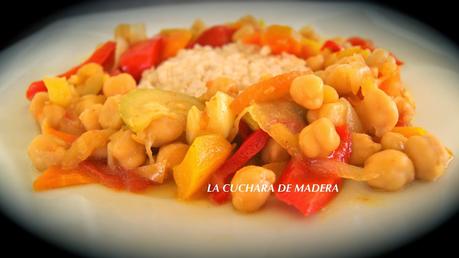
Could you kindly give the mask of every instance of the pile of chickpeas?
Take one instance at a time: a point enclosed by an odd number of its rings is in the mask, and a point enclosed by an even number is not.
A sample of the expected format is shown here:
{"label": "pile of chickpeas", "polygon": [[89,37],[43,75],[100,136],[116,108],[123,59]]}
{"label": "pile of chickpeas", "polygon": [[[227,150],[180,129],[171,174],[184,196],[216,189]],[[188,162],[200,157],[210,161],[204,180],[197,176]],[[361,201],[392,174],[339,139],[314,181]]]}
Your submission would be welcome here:
{"label": "pile of chickpeas", "polygon": [[[34,165],[38,170],[42,171],[52,166],[61,166],[65,168],[71,168],[76,166],[82,161],[87,159],[104,160],[112,167],[119,166],[127,170],[138,169],[140,171],[148,169],[148,165],[160,163],[166,178],[172,167],[181,162],[188,148],[187,144],[175,140],[184,133],[185,121],[177,121],[167,117],[153,121],[145,133],[154,137],[154,139],[148,139],[140,137],[126,127],[121,118],[119,110],[119,106],[122,96],[131,90],[136,88],[136,82],[131,75],[124,73],[112,76],[105,73],[100,65],[92,63],[81,67],[76,74],[68,79],[69,83],[73,85],[75,91],[71,103],[66,106],[59,105],[49,100],[48,92],[40,92],[35,95],[30,104],[30,111],[41,126],[43,133],[34,138],[27,151]],[[71,143],[47,133],[46,127],[50,127],[65,133],[77,136],[76,140]],[[154,158],[151,149],[145,147],[147,140],[152,142],[151,146],[160,147]]]}

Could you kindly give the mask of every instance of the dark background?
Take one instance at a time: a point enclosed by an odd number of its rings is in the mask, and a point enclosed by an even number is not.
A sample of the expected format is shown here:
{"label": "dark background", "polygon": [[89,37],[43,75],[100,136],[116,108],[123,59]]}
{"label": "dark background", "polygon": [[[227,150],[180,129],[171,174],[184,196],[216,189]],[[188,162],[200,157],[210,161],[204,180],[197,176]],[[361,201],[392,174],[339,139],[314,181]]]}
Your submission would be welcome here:
{"label": "dark background", "polygon": [[[39,29],[52,21],[54,16],[61,11],[85,1],[69,0],[67,1],[13,1],[3,2],[2,13],[0,17],[1,30],[0,39],[0,52],[23,37]],[[445,35],[458,45],[459,41],[457,16],[458,12],[453,1],[372,1],[372,2],[398,11],[414,18],[430,26]],[[2,235],[2,254],[13,254],[18,257],[25,256],[31,254],[37,257],[79,257],[74,254],[63,250],[50,244],[31,234],[4,216],[0,210],[0,228]],[[398,249],[382,254],[377,257],[396,257],[431,254],[453,254],[458,250],[455,236],[458,232],[459,226],[459,217],[457,211],[454,216],[433,231],[429,232],[410,243]]]}

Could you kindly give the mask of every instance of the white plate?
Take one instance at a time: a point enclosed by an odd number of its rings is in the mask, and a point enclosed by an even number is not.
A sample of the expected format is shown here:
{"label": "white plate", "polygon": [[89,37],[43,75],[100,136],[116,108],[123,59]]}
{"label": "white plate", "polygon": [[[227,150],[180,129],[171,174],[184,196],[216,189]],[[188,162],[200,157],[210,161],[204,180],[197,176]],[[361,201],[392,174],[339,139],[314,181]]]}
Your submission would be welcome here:
{"label": "white plate", "polygon": [[88,6],[73,11],[0,54],[0,122],[0,197],[3,210],[22,225],[44,237],[79,252],[123,257],[128,254],[139,256],[159,254],[171,256],[245,256],[330,255],[347,255],[381,251],[399,245],[439,223],[457,207],[459,176],[457,162],[453,161],[445,176],[435,183],[416,183],[401,193],[383,193],[372,191],[365,185],[347,182],[343,192],[322,213],[305,219],[291,208],[271,203],[263,210],[252,215],[243,215],[234,211],[230,205],[218,207],[206,202],[186,203],[175,201],[170,193],[140,195],[115,191],[96,185],[69,188],[35,194],[30,186],[37,175],[26,154],[27,145],[37,133],[37,128],[27,110],[29,104],[23,95],[29,82],[45,75],[57,74],[77,63],[92,51],[96,44],[112,37],[112,29],[119,22],[146,22],[150,35],[165,27],[189,26],[195,18],[200,17],[210,24],[234,20],[245,14],[252,14],[263,18],[269,23],[281,23],[299,27],[305,24],[313,25],[321,35],[361,36],[371,38],[380,46],[391,50],[404,61],[403,77],[418,103],[416,122],[435,134],[455,152],[459,154],[459,124],[456,113],[459,109],[459,80],[457,54],[454,47],[438,35],[409,19],[383,9],[367,5],[302,3],[224,3],[220,4],[205,4],[146,6],[107,11],[110,6]]}

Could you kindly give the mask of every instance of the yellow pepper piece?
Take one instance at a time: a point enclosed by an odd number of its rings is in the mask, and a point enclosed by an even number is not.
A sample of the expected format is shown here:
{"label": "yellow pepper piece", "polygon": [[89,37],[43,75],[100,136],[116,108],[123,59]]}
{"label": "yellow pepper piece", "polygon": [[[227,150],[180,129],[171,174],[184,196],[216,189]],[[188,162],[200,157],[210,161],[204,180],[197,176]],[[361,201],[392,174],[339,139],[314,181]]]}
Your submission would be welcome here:
{"label": "yellow pepper piece", "polygon": [[173,169],[173,175],[177,186],[178,198],[183,200],[187,200],[193,197],[198,192],[203,189],[204,185],[208,182],[211,175],[223,164],[230,154],[232,149],[231,145],[222,135],[212,134],[197,137],[190,146],[182,162]]}
{"label": "yellow pepper piece", "polygon": [[415,136],[422,136],[428,134],[428,132],[424,129],[420,127],[402,126],[398,126],[400,127],[396,127],[391,131],[393,132],[401,134],[408,138],[408,137]]}
{"label": "yellow pepper piece", "polygon": [[51,77],[43,80],[48,91],[49,98],[52,103],[65,107],[69,105],[70,104],[75,93],[74,90],[73,86],[69,84],[65,78],[55,77]]}

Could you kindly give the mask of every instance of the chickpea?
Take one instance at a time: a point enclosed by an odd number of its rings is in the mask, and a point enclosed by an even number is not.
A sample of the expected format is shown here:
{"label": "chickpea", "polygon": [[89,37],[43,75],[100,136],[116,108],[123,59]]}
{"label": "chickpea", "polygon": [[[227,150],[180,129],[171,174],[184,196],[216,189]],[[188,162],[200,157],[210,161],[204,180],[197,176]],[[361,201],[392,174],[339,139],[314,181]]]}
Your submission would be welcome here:
{"label": "chickpea", "polygon": [[121,95],[126,93],[131,90],[136,88],[136,82],[133,77],[129,74],[125,73],[121,73],[121,74],[108,78],[104,83],[103,87],[103,91],[104,95],[108,97],[116,95]]}
{"label": "chickpea", "polygon": [[120,115],[119,114],[119,104],[121,99],[121,95],[117,95],[117,96],[108,97],[104,104],[99,113],[99,122],[100,124],[103,128],[120,129],[123,123]]}
{"label": "chickpea", "polygon": [[32,141],[28,148],[28,154],[34,166],[38,170],[43,171],[51,166],[60,165],[66,151],[67,146],[66,143],[52,136],[43,134],[35,137]]}
{"label": "chickpea", "polygon": [[102,104],[96,104],[91,106],[91,107],[86,109],[80,114],[79,118],[86,131],[92,130],[101,129],[101,127],[99,121],[99,114],[103,106]]}
{"label": "chickpea", "polygon": [[171,144],[165,145],[161,147],[160,148],[157,155],[156,162],[164,165],[166,176],[172,171],[172,168],[181,163],[187,152],[189,147],[187,144],[181,143],[173,143]]}
{"label": "chickpea", "polygon": [[325,59],[324,61],[324,59],[323,55],[314,55],[316,56],[309,57],[306,61],[307,64],[310,69],[311,67],[311,70],[315,71],[323,69]]}
{"label": "chickpea", "polygon": [[339,97],[339,96],[336,90],[332,87],[328,85],[324,85],[323,89],[324,97],[323,102],[324,104],[328,103],[332,103],[338,101]]}
{"label": "chickpea", "polygon": [[383,149],[392,149],[402,151],[404,150],[404,147],[407,140],[407,138],[401,134],[392,132],[386,132],[381,139],[381,144]]}
{"label": "chickpea", "polygon": [[380,48],[376,48],[366,59],[366,63],[371,67],[378,67],[382,65],[389,56],[389,53],[385,50]]}
{"label": "chickpea", "polygon": [[145,133],[147,137],[151,140],[153,147],[158,147],[171,142],[178,138],[184,133],[185,129],[185,120],[180,117],[163,116],[159,118],[152,121],[149,126],[145,129]]}
{"label": "chickpea", "polygon": [[429,181],[434,181],[440,177],[444,172],[450,160],[450,155],[444,146],[440,143],[438,139],[431,135],[426,135],[424,136],[413,136],[409,137],[405,144],[405,151],[410,158],[413,162],[416,170],[416,178]]}
{"label": "chickpea", "polygon": [[54,127],[58,127],[58,126],[60,122],[64,117],[66,113],[66,112],[65,108],[55,104],[54,104],[49,103],[44,106],[42,113],[42,121],[46,120],[49,126]]}
{"label": "chickpea", "polygon": [[267,144],[265,148],[262,150],[261,157],[263,163],[268,163],[286,161],[290,159],[290,156],[286,150],[273,139],[270,139]]}
{"label": "chickpea", "polygon": [[261,167],[255,166],[246,166],[236,172],[231,182],[232,186],[238,189],[240,185],[245,185],[249,187],[253,186],[254,187],[258,186],[260,189],[260,191],[237,191],[232,192],[232,202],[234,207],[238,210],[244,212],[253,212],[261,208],[266,202],[270,194],[270,189],[271,185],[275,182],[276,178],[275,174],[270,170]]}
{"label": "chickpea", "polygon": [[385,133],[390,131],[396,126],[399,117],[397,107],[394,101],[386,93],[379,89],[375,89],[368,92],[361,103],[357,107],[356,105],[356,110],[359,115],[364,126],[368,131],[375,134],[376,136],[381,137]]}
{"label": "chickpea", "polygon": [[344,125],[346,123],[347,117],[347,107],[344,103],[337,101],[338,102],[324,104],[324,105],[317,110],[309,110],[308,113],[308,121],[312,120],[313,121],[314,121],[320,118],[327,118],[336,126]]}
{"label": "chickpea", "polygon": [[298,77],[294,79],[290,87],[290,94],[293,100],[300,105],[308,109],[316,109],[323,105],[323,100],[324,95],[323,90],[323,82],[321,78],[317,76],[313,75],[304,75]]}
{"label": "chickpea", "polygon": [[415,172],[413,163],[406,154],[397,150],[384,150],[374,154],[365,161],[364,169],[365,173],[379,173],[380,175],[376,178],[368,181],[368,184],[372,187],[388,191],[396,191],[402,189],[406,185],[414,180]]}
{"label": "chickpea", "polygon": [[95,104],[104,104],[105,100],[105,98],[103,95],[99,95],[89,94],[91,95],[86,95],[79,98],[78,102],[72,107],[73,112],[78,116],[86,109],[90,107]]}
{"label": "chickpea", "polygon": [[35,94],[30,103],[29,110],[33,115],[35,119],[40,120],[41,116],[43,112],[44,107],[49,100],[49,98],[47,92],[40,92],[36,94]]}
{"label": "chickpea", "polygon": [[110,137],[114,131],[112,130],[91,130],[82,134],[72,143],[70,147],[66,152],[62,161],[62,166],[65,168],[75,168],[80,163],[90,157],[94,152],[96,150],[100,148],[106,147]]}
{"label": "chickpea", "polygon": [[400,96],[396,96],[394,99],[395,103],[396,103],[399,114],[399,120],[404,124],[409,124],[413,118],[415,114],[416,105],[410,93],[406,90],[402,90]]}
{"label": "chickpea", "polygon": [[361,133],[352,133],[352,150],[350,160],[350,164],[358,166],[363,166],[365,160],[377,152],[381,150],[381,144],[375,143],[369,135]]}
{"label": "chickpea", "polygon": [[128,130],[121,130],[111,136],[107,147],[109,155],[114,158],[117,163],[123,168],[128,170],[136,168],[145,163],[146,157],[145,149],[143,145],[138,143],[132,139],[132,133]]}
{"label": "chickpea", "polygon": [[325,83],[333,87],[340,95],[344,95],[355,94],[357,93],[363,81],[367,76],[371,76],[371,71],[364,61],[362,57],[358,55],[354,55],[349,57],[343,58],[337,63],[327,67],[323,76]]}
{"label": "chickpea", "polygon": [[300,148],[305,156],[311,158],[326,157],[339,146],[340,142],[340,138],[333,124],[329,119],[325,118],[320,118],[307,126],[300,132],[299,139],[299,144]]}

